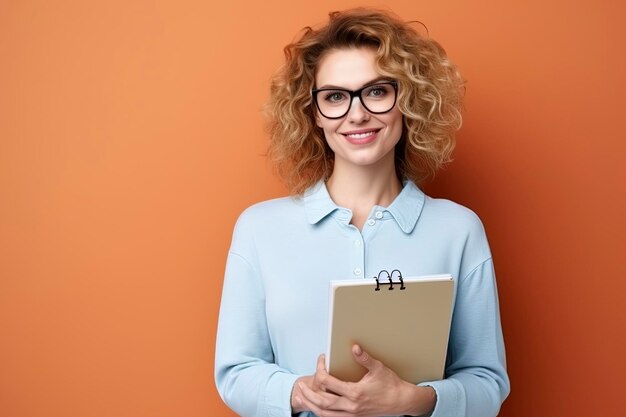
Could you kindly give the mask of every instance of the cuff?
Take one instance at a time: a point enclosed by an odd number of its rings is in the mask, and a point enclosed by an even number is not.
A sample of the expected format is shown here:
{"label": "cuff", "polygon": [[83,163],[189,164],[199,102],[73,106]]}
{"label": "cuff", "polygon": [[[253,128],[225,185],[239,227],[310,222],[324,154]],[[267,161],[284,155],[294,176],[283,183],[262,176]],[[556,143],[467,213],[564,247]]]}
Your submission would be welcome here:
{"label": "cuff", "polygon": [[431,414],[426,415],[432,417],[443,417],[457,415],[465,415],[465,398],[463,389],[458,382],[453,379],[447,379],[438,381],[424,382],[417,385],[421,386],[430,386],[435,390],[437,398],[435,406]]}
{"label": "cuff", "polygon": [[269,417],[292,417],[291,400],[291,395],[295,381],[301,376],[283,372],[276,372],[269,378],[265,391],[265,399],[266,409],[263,415]]}

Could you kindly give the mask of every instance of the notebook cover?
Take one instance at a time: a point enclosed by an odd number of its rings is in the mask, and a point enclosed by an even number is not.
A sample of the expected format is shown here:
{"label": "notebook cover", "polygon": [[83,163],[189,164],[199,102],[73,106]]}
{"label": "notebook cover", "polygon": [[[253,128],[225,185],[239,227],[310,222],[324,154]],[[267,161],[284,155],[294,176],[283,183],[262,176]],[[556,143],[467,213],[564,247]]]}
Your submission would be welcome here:
{"label": "notebook cover", "polygon": [[392,290],[382,284],[379,291],[375,291],[376,283],[375,279],[336,281],[330,282],[329,346],[326,357],[328,371],[332,375],[344,381],[356,382],[364,376],[367,370],[355,361],[351,352],[352,345],[357,342],[366,351],[397,373],[401,379],[414,383],[443,379],[452,310],[453,282],[451,275],[432,276],[404,278],[405,289],[400,291],[400,284],[394,284]]}

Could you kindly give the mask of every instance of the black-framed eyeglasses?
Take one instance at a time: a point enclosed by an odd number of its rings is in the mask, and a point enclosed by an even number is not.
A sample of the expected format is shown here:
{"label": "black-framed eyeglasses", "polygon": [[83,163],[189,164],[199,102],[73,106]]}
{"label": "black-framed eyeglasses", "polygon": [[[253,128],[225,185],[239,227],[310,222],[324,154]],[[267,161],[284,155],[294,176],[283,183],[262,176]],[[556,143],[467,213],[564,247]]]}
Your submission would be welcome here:
{"label": "black-framed eyeglasses", "polygon": [[321,115],[328,119],[338,119],[344,117],[350,110],[354,97],[358,97],[362,105],[369,113],[376,114],[382,114],[391,111],[395,105],[397,98],[398,85],[396,81],[385,81],[365,86],[358,90],[353,91],[345,89],[335,88],[329,88],[313,89],[312,92],[313,99]]}

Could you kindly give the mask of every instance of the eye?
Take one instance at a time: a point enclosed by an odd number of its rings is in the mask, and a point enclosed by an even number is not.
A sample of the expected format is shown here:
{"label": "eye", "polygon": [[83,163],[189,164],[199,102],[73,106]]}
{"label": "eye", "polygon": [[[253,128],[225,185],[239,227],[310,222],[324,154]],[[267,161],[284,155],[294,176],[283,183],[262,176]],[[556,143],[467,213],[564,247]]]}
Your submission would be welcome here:
{"label": "eye", "polygon": [[339,103],[346,99],[347,99],[347,95],[345,92],[341,91],[326,91],[324,95],[324,100],[330,103]]}
{"label": "eye", "polygon": [[381,98],[387,95],[389,91],[389,86],[385,85],[376,85],[369,87],[366,91],[366,96],[373,98]]}

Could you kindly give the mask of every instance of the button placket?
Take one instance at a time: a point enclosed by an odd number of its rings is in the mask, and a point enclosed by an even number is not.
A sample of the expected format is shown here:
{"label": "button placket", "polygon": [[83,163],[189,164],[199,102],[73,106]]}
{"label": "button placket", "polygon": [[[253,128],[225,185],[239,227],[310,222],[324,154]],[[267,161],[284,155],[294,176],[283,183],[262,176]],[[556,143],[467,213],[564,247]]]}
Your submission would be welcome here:
{"label": "button placket", "polygon": [[351,251],[354,254],[351,257],[353,263],[352,266],[352,276],[355,278],[362,278],[364,275],[364,253],[365,251],[363,237],[358,229],[354,229],[353,243]]}

